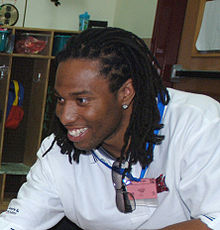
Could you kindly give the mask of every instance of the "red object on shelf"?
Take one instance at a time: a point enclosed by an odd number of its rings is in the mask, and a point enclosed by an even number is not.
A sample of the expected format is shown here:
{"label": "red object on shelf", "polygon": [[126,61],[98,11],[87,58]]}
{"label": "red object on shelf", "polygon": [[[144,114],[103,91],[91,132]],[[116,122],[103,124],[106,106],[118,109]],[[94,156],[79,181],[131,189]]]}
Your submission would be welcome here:
{"label": "red object on shelf", "polygon": [[46,46],[47,45],[47,41],[38,39],[32,36],[27,36],[27,37],[20,40],[16,42],[15,48],[17,53],[24,53],[33,54],[37,54],[43,50]]}

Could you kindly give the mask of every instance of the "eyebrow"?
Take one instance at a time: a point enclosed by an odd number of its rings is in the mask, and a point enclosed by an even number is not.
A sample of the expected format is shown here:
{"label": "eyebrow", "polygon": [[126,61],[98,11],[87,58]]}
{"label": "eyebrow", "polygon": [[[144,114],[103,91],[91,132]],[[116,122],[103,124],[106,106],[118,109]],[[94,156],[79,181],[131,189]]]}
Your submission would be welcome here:
{"label": "eyebrow", "polygon": [[[76,96],[84,94],[90,94],[91,96],[92,93],[90,91],[84,90],[83,91],[75,92],[70,93],[71,96]],[[57,95],[62,97],[55,88],[54,90],[54,93]]]}

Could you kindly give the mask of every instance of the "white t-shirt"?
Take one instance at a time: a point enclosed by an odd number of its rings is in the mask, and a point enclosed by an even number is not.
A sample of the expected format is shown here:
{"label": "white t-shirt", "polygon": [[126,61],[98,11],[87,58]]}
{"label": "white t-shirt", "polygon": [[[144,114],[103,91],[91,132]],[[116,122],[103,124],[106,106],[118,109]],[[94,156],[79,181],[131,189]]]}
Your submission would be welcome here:
{"label": "white t-shirt", "polygon": [[[45,230],[55,225],[64,215],[83,229],[95,230],[148,229],[159,229],[165,226],[195,218],[199,218],[212,229],[219,230],[220,226],[220,110],[220,104],[207,96],[193,94],[169,89],[171,99],[169,104],[165,108],[162,120],[164,127],[160,132],[165,138],[161,145],[156,145],[154,151],[154,159],[147,171],[145,177],[156,178],[161,175],[165,175],[165,181],[169,191],[158,193],[158,207],[137,206],[136,210],[129,214],[125,214],[118,211],[115,201],[115,191],[112,181],[111,170],[91,154],[87,155],[81,155],[79,164],[75,162],[69,163],[68,156],[60,153],[59,147],[55,144],[51,151],[43,157],[42,156],[52,143],[54,135],[47,137],[43,142],[37,154],[38,158],[27,176],[27,181],[19,191],[18,198],[11,201],[7,211],[0,216],[0,230],[7,230]],[[141,167],[137,163],[132,170],[132,176],[140,177]],[[97,154],[109,164],[113,164],[113,159],[96,151]]]}

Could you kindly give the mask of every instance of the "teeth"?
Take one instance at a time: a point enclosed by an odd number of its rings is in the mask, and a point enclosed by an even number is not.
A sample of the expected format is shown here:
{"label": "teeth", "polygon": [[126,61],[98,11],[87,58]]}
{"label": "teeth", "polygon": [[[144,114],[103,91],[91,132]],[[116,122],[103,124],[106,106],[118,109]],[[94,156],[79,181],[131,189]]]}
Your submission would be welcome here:
{"label": "teeth", "polygon": [[87,130],[87,128],[83,128],[81,129],[77,129],[69,131],[68,131],[71,136],[76,137],[77,137]]}

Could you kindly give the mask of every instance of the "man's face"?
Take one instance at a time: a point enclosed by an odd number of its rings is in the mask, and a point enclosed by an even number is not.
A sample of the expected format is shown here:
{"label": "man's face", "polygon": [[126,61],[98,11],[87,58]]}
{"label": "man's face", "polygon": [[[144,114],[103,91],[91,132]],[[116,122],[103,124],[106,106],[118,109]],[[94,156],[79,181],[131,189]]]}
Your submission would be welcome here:
{"label": "man's face", "polygon": [[109,83],[99,72],[99,62],[97,61],[82,59],[69,59],[60,63],[57,70],[55,86],[55,90],[57,98],[56,113],[60,121],[67,130],[68,139],[73,142],[75,147],[81,150],[91,150],[101,144],[108,145],[113,145],[119,142],[118,138],[123,141],[124,133],[128,124],[127,119],[124,119],[121,100],[120,100],[118,95],[114,95],[109,89]]}

